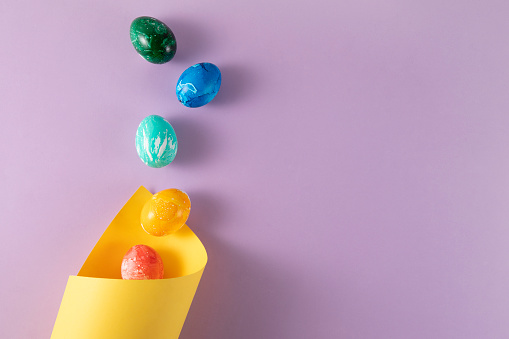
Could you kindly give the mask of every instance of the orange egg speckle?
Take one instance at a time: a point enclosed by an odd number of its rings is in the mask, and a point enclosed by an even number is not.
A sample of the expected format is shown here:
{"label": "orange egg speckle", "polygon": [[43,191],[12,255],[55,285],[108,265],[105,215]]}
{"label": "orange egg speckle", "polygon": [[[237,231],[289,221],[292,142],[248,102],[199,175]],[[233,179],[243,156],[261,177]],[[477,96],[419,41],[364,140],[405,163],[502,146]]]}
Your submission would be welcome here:
{"label": "orange egg speckle", "polygon": [[154,194],[145,204],[142,210],[140,217],[141,224],[144,230],[148,233],[155,236],[161,236],[168,235],[177,231],[185,224],[190,214],[191,204],[189,197],[185,192],[177,189],[167,189]]}
{"label": "orange egg speckle", "polygon": [[129,251],[124,256],[121,267],[121,275],[123,280],[139,280],[158,279],[162,279],[164,274],[164,270],[162,258],[160,256],[153,248],[145,245],[135,245],[129,249]]}

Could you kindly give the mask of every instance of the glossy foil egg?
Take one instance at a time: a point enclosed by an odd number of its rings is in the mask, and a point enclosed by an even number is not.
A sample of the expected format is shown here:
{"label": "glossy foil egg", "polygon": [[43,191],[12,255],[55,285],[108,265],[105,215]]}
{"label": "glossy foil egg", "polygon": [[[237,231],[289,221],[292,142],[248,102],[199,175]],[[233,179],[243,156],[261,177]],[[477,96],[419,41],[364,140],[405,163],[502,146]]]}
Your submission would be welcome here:
{"label": "glossy foil egg", "polygon": [[186,222],[190,214],[191,204],[189,197],[185,192],[177,189],[166,189],[155,194],[144,204],[140,217],[141,224],[144,230],[148,233],[155,236],[163,236],[171,234],[179,230]]}
{"label": "glossy foil egg", "polygon": [[164,268],[162,259],[158,253],[151,247],[144,245],[136,245],[131,247],[124,257],[121,266],[121,275],[123,280],[139,280],[158,279],[162,279],[164,275]]}

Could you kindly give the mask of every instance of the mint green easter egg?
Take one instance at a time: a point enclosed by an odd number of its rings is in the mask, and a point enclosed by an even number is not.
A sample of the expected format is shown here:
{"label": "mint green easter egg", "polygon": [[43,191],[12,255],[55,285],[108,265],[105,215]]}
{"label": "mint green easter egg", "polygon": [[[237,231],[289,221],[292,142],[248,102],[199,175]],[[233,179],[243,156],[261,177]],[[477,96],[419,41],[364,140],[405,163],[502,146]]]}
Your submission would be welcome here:
{"label": "mint green easter egg", "polygon": [[154,168],[161,168],[171,163],[174,159],[176,155],[178,146],[176,134],[170,123],[160,116],[156,115],[150,115],[141,122],[136,133],[136,146],[137,152],[141,160],[147,165]]}

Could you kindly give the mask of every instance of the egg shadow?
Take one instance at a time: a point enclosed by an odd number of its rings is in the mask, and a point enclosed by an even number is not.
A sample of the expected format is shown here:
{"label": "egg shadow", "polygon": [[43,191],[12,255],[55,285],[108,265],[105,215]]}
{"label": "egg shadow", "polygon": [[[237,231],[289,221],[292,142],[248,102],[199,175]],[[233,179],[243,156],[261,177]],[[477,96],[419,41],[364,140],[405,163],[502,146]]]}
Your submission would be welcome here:
{"label": "egg shadow", "polygon": [[246,97],[247,95],[256,85],[254,76],[248,73],[248,69],[237,65],[230,65],[216,65],[220,68],[221,74],[221,86],[215,98],[211,101],[210,105],[216,106],[220,106],[234,103]]}
{"label": "egg shadow", "polygon": [[200,238],[206,247],[209,259],[193,302],[184,325],[180,338],[185,339],[199,339],[205,337],[211,339],[233,339],[286,338],[285,334],[292,325],[293,318],[290,307],[298,307],[299,297],[289,285],[288,278],[273,260],[267,260],[256,254],[250,253],[240,248],[236,248],[205,232],[200,232]]}
{"label": "egg shadow", "polygon": [[185,261],[183,257],[181,252],[168,248],[164,247],[157,249],[162,258],[165,263],[171,263],[171,265],[166,265],[165,270],[165,278],[170,278],[177,277],[181,276],[183,271],[184,271]]}
{"label": "egg shadow", "polygon": [[225,214],[228,204],[217,194],[211,192],[197,191],[190,190],[185,193],[188,193],[191,200],[192,212],[189,217],[187,224],[194,230],[198,232],[202,231],[203,228],[207,228],[209,232],[217,231],[227,223],[224,222]]}
{"label": "egg shadow", "polygon": [[189,18],[184,19],[167,16],[160,19],[171,29],[175,36],[177,43],[177,50],[174,57],[171,61],[171,63],[188,63],[192,60],[199,60],[202,55],[204,55],[208,48],[210,39],[208,40],[206,30],[202,26],[203,23],[195,21]]}
{"label": "egg shadow", "polygon": [[211,133],[206,127],[206,123],[201,123],[196,119],[176,117],[177,118],[167,118],[167,119],[173,127],[177,136],[178,146],[177,154],[174,161],[172,163],[173,166],[186,165],[193,165],[205,162],[207,159],[212,157],[215,143]]}
{"label": "egg shadow", "polygon": [[193,210],[187,223],[205,246],[208,256],[208,261],[179,339],[199,339],[203,338],[216,339],[234,339],[285,338],[284,332],[291,328],[294,317],[289,307],[297,308],[303,293],[301,287],[296,291],[294,282],[299,281],[298,276],[292,277],[285,268],[275,260],[260,252],[254,253],[233,245],[220,238],[220,234],[225,232],[225,228],[228,224],[228,215],[232,214],[227,209],[231,204],[213,192],[189,191]]}

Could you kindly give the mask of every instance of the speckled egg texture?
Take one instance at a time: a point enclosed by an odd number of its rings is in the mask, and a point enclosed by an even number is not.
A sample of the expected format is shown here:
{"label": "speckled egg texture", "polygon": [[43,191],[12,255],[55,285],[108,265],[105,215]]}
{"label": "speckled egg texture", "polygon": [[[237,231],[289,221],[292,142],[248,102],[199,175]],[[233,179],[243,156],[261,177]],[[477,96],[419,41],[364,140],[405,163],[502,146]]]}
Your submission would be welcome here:
{"label": "speckled egg texture", "polygon": [[186,222],[190,214],[191,204],[189,197],[185,192],[177,189],[167,189],[154,194],[145,204],[141,211],[140,220],[142,227],[147,233],[156,236],[163,236],[171,234],[179,230]]}
{"label": "speckled egg texture", "polygon": [[152,248],[146,245],[135,245],[128,250],[123,259],[121,266],[121,275],[123,280],[139,280],[162,279],[164,275],[164,268],[162,259],[158,253]]}

